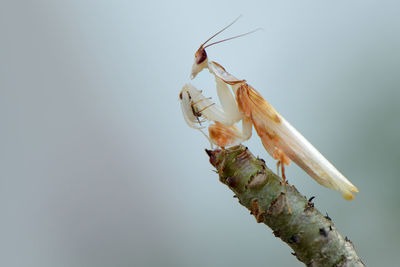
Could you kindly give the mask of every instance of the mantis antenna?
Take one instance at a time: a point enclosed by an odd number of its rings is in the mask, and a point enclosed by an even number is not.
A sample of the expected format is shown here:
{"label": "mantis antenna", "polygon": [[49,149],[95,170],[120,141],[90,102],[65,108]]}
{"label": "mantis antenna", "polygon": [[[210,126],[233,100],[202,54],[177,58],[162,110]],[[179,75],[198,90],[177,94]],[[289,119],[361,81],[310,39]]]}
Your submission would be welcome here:
{"label": "mantis antenna", "polygon": [[212,43],[205,46],[204,48],[206,48],[216,44],[224,42],[230,40],[242,37],[253,33],[262,29],[263,28],[259,28],[255,29],[246,33],[245,33],[235,36],[228,38],[218,41]]}
{"label": "mantis antenna", "polygon": [[[206,44],[215,37],[227,29],[231,26],[238,20],[243,16],[241,15],[240,15],[233,21],[222,29],[220,30],[205,41],[200,47],[206,48],[219,43],[234,39],[248,35],[262,29],[263,28],[258,28],[254,30],[235,36],[218,41],[212,43],[207,45]],[[204,46],[205,45],[207,46]]]}

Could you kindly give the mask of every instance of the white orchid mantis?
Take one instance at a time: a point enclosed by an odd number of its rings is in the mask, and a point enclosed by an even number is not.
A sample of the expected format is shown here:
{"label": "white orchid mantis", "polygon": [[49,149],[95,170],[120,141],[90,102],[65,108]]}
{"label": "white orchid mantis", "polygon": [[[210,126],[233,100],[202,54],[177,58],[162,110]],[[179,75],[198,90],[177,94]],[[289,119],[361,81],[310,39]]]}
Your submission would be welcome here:
{"label": "white orchid mantis", "polygon": [[[193,86],[188,84],[184,86],[180,94],[181,105],[184,117],[189,126],[201,130],[203,127],[202,122],[207,121],[212,122],[208,128],[209,136],[203,132],[212,143],[221,147],[227,147],[239,144],[250,138],[253,125],[263,145],[269,154],[278,161],[277,165],[281,167],[283,180],[285,178],[284,165],[288,165],[292,160],[321,185],[339,191],[345,199],[350,200],[354,198],[353,192],[358,192],[357,188],[347,179],[290,124],[252,87],[242,79],[238,79],[229,73],[219,64],[208,59],[205,49],[212,45],[248,34],[244,34],[206,45],[210,40],[233,24],[237,19],[215,34],[202,44],[195,54],[195,61],[192,67],[191,79],[195,78],[200,71],[207,69],[215,77],[217,93],[221,106],[218,106]],[[242,122],[242,129],[236,128],[235,123]]]}

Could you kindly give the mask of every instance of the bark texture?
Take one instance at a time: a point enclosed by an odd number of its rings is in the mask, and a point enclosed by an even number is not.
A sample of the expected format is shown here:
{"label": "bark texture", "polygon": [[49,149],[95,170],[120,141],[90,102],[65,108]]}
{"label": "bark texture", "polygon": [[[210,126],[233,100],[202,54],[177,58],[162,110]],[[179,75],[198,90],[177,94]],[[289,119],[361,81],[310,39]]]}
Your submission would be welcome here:
{"label": "bark texture", "polygon": [[314,206],[312,199],[308,200],[298,192],[295,187],[282,183],[280,178],[267,168],[264,161],[253,156],[245,146],[236,146],[225,150],[218,149],[206,151],[210,157],[210,163],[217,169],[220,181],[229,187],[235,194],[241,204],[250,210],[258,223],[264,223],[272,229],[275,236],[280,238],[292,248],[297,259],[307,266],[364,266],[357,254],[351,241],[341,236],[330,218],[321,214]]}

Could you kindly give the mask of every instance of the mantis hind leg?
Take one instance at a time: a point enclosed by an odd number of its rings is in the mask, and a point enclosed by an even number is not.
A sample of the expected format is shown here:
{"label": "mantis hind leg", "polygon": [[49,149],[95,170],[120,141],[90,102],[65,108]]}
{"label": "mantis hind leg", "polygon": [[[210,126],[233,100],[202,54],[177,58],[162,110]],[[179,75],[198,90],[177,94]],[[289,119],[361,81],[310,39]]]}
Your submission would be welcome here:
{"label": "mantis hind leg", "polygon": [[292,212],[289,201],[287,195],[287,188],[288,184],[286,179],[285,170],[285,163],[289,163],[286,160],[286,155],[280,152],[278,152],[279,156],[277,163],[277,174],[279,177],[279,168],[280,166],[281,170],[283,182],[285,197],[288,210],[288,213],[291,214]]}
{"label": "mantis hind leg", "polygon": [[277,169],[276,174],[277,172],[277,176],[280,176],[280,166],[281,162],[279,159],[276,164]]}
{"label": "mantis hind leg", "polygon": [[277,173],[279,177],[279,168],[280,166],[281,170],[283,181],[286,181],[285,168],[284,164],[285,165],[289,165],[290,164],[290,160],[288,156],[281,150],[277,148],[276,148],[272,154],[273,158],[278,160],[277,164]]}
{"label": "mantis hind leg", "polygon": [[[280,164],[281,166],[282,178],[285,183],[286,184],[287,184],[286,180],[285,169],[284,165],[286,164],[282,163]],[[280,160],[279,162],[281,162]]]}

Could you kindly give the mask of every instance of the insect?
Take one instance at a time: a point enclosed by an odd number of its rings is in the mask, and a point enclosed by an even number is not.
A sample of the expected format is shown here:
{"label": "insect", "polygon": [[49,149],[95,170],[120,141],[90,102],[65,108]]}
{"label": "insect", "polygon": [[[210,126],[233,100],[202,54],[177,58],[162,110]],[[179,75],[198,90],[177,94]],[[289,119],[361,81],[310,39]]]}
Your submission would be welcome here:
{"label": "insect", "polygon": [[[254,127],[265,149],[274,159],[278,160],[277,166],[281,165],[282,177],[285,182],[285,165],[289,165],[292,160],[321,185],[339,191],[346,200],[354,199],[353,193],[357,193],[358,189],[346,178],[286,120],[277,112],[267,100],[243,79],[239,79],[229,73],[219,63],[209,60],[205,49],[216,44],[252,33],[253,31],[209,44],[208,42],[236,22],[238,18],[205,41],[196,52],[190,78],[194,79],[202,70],[207,69],[215,77],[217,94],[220,101],[221,108],[210,100],[205,98],[200,91],[190,85],[185,85],[181,92],[181,103],[186,122],[192,127],[198,122],[199,116],[203,116],[206,120],[216,123],[209,126],[209,137],[210,142],[222,147],[232,146],[251,138],[252,127]],[[242,130],[238,129],[234,124],[242,121]],[[189,106],[194,106],[198,113],[189,110]],[[189,96],[184,99],[185,93]]]}

